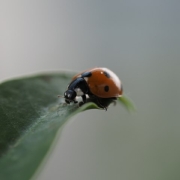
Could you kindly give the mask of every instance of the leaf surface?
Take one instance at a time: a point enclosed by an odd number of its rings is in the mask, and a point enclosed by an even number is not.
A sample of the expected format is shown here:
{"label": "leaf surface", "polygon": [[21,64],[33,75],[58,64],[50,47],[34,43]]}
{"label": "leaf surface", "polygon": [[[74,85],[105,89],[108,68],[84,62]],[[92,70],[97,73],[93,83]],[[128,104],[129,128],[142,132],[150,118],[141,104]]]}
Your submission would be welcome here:
{"label": "leaf surface", "polygon": [[[61,126],[72,116],[79,112],[89,109],[99,109],[94,103],[88,103],[79,108],[77,104],[65,105],[63,98],[59,98],[56,96],[60,94],[62,95],[66,89],[71,79],[74,74],[62,72],[63,73],[56,73],[40,75],[8,81],[0,84],[0,179],[7,180],[21,180],[19,179],[27,180],[31,178],[37,170],[52,144]],[[119,100],[127,107],[127,101],[123,101]]]}

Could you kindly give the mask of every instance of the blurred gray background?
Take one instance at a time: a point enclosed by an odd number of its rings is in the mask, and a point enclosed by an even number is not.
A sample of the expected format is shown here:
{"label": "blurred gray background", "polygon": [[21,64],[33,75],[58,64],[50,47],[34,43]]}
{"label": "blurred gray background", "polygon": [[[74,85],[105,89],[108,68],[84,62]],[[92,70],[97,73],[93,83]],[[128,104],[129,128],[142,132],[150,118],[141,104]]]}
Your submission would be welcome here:
{"label": "blurred gray background", "polygon": [[107,67],[115,72],[123,82],[125,94],[129,96],[135,103],[137,112],[129,114],[122,106],[110,107],[107,112],[95,110],[87,111],[77,115],[67,124],[59,141],[45,167],[39,176],[38,180],[60,179],[65,180],[153,180],[180,180],[180,174],[180,58],[180,1],[176,0],[169,1],[165,0],[113,0],[109,1],[91,0],[37,0],[0,0],[0,81],[10,78],[45,70],[69,69],[75,71],[80,71],[97,66]]}

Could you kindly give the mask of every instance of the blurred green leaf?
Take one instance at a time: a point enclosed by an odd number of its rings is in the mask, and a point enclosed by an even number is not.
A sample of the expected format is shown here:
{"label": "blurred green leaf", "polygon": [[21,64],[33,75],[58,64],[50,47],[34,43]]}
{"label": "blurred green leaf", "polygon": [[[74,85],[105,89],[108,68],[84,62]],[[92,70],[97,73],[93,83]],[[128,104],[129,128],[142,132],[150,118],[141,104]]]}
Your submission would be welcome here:
{"label": "blurred green leaf", "polygon": [[118,100],[127,110],[131,112],[131,111],[135,111],[135,107],[133,103],[132,104],[132,100],[131,100],[125,95],[124,95],[120,97],[119,96]]}
{"label": "blurred green leaf", "polygon": [[[71,73],[59,73],[53,74],[39,75],[5,82],[0,85],[0,179],[5,180],[27,180],[31,178],[37,170],[48,151],[52,145],[57,133],[67,119],[79,112],[89,109],[100,109],[93,103],[87,103],[79,108],[77,104],[67,105],[64,104],[64,99],[56,97],[59,94],[63,94],[73,74]],[[121,98],[120,101],[129,109],[129,102]]]}

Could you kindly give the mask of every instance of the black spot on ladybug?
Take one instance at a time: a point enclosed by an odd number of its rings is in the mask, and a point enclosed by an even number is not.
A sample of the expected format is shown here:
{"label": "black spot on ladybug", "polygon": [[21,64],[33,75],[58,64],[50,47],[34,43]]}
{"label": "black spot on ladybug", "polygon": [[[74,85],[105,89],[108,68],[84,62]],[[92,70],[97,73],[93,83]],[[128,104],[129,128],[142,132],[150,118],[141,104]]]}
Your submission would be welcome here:
{"label": "black spot on ladybug", "polygon": [[81,74],[81,77],[91,77],[92,75],[92,73],[90,72],[85,72]]}
{"label": "black spot on ladybug", "polygon": [[109,86],[105,86],[104,89],[105,92],[108,92],[109,90]]}
{"label": "black spot on ladybug", "polygon": [[111,77],[109,73],[105,71],[103,72],[106,77],[109,78]]}

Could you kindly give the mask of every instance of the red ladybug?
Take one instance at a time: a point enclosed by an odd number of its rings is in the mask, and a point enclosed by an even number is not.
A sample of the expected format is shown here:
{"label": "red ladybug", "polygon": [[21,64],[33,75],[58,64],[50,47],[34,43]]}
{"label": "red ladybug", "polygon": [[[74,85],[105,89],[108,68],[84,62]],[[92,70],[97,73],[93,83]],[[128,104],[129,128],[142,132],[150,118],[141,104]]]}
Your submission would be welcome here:
{"label": "red ladybug", "polygon": [[[76,96],[81,96],[83,101],[78,104],[81,105],[88,101],[88,102],[92,102],[96,103],[99,107],[106,109],[107,109],[108,105],[119,97],[121,96],[123,91],[121,82],[115,73],[110,70],[106,68],[92,68],[94,69],[87,70],[74,76],[72,80],[64,94],[65,101],[69,104],[71,102],[77,103],[76,99],[75,101]],[[90,96],[87,100],[86,95]]]}

